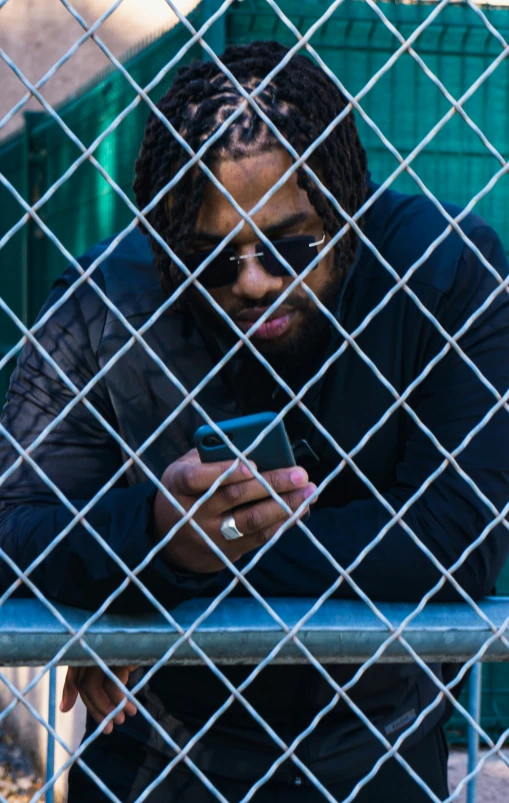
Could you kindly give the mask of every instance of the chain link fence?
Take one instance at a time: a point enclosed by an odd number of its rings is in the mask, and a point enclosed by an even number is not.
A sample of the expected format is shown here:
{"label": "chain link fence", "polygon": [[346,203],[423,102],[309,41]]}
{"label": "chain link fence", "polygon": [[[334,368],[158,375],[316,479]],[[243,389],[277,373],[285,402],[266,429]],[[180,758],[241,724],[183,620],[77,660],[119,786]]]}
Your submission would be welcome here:
{"label": "chain link fence", "polygon": [[[0,598],[6,612],[3,659],[19,664],[45,662],[27,688],[19,689],[2,675],[14,698],[1,717],[22,704],[70,754],[68,760],[31,799],[50,799],[57,776],[76,761],[109,800],[119,800],[81,757],[101,731],[97,727],[74,753],[55,730],[53,719],[40,716],[25,694],[58,664],[98,665],[131,701],[167,662],[204,665],[225,690],[226,700],[183,746],[174,741],[144,704],[136,702],[141,714],[175,756],[138,798],[141,803],[182,761],[218,801],[227,799],[189,754],[234,702],[242,706],[278,749],[278,756],[243,798],[249,801],[289,760],[300,778],[331,802],[336,799],[301,755],[298,748],[340,702],[350,708],[382,748],[382,754],[345,800],[349,803],[392,757],[435,802],[440,799],[405,759],[405,743],[445,701],[473,732],[488,751],[448,799],[457,799],[466,783],[474,781],[487,757],[496,754],[509,765],[503,751],[507,730],[494,740],[454,694],[467,672],[481,660],[509,660],[507,629],[509,614],[502,601],[481,602],[458,582],[456,573],[497,528],[506,528],[507,503],[498,506],[465,468],[462,455],[497,415],[507,415],[509,391],[495,386],[463,346],[476,324],[507,291],[509,277],[500,274],[464,225],[471,211],[480,209],[508,246],[504,190],[508,165],[504,155],[508,143],[506,11],[488,11],[472,2],[398,6],[362,0],[294,4],[264,0],[203,4],[188,19],[168,0],[181,25],[125,66],[101,43],[100,26],[123,1],[117,0],[90,28],[68,0],[60,1],[84,29],[82,38],[34,85],[3,51],[0,56],[27,89],[24,99],[0,122],[2,128],[34,95],[44,111],[27,117],[25,136],[6,143],[0,152],[2,288],[0,307],[5,321],[0,369],[5,375],[26,343],[49,365],[69,400],[47,425],[22,443],[0,422],[0,435],[16,454],[0,478],[5,488],[22,464],[29,467],[71,517],[45,549],[21,569],[1,543],[0,555],[15,577]],[[290,517],[277,534],[239,569],[192,517],[238,465],[237,460],[188,511],[168,490],[146,456],[161,434],[178,426],[178,416],[189,407],[223,439],[241,463],[284,417],[298,407],[335,454],[336,466],[320,481],[316,497],[339,481],[347,468],[388,519],[352,562],[342,562],[257,471],[257,479]],[[245,222],[293,278],[285,296],[299,286],[326,317],[342,344],[296,393],[256,346],[252,335],[277,310],[278,298],[247,333],[238,328],[199,280],[214,258],[240,232]],[[193,273],[147,220],[147,215],[196,164],[235,210],[241,220]],[[256,101],[262,92],[296,53],[304,53],[323,69],[349,103],[304,153],[297,153]],[[292,166],[247,213],[201,158],[249,105],[292,159]],[[224,434],[201,401],[203,391],[242,348],[254,355],[289,401],[243,454]],[[253,218],[300,167],[346,223],[299,275]],[[195,386],[189,387],[150,343],[150,331],[192,284],[234,333],[235,342]],[[101,265],[140,224],[181,269],[186,279],[142,325],[136,326],[99,280]],[[181,64],[196,56],[212,61],[227,76],[243,101],[196,153],[153,103]],[[63,305],[86,284],[126,333],[125,341],[82,388],[42,342],[39,335]],[[56,431],[81,405],[106,432],[123,460],[107,482],[81,506],[62,490],[37,457]],[[135,566],[116,553],[93,520],[94,509],[134,471],[159,491],[183,517]],[[346,329],[304,281],[351,229],[393,282],[354,330]],[[140,444],[125,438],[94,401],[94,391],[135,347],[182,399]],[[38,569],[79,525],[114,564],[124,579],[95,611],[81,616],[60,606],[32,580]],[[387,391],[386,409],[352,448],[344,449],[312,410],[305,396],[348,351]],[[421,299],[411,280],[453,232],[493,279],[493,290],[455,331],[448,331]],[[144,571],[188,522],[232,576],[218,595],[170,613],[143,581]],[[491,399],[490,407],[453,449],[446,448],[414,408],[415,391],[451,352],[462,359]],[[443,217],[443,228],[401,276],[358,223],[395,182],[404,191],[420,192]],[[396,387],[361,346],[366,328],[389,309],[396,294],[404,294],[442,339],[440,349],[403,388]],[[361,466],[360,455],[388,422],[401,411],[436,449],[436,465],[398,510]],[[249,701],[247,691],[265,669],[276,662],[311,665],[330,690],[330,699],[288,743]],[[484,511],[474,539],[452,563],[443,565],[408,516],[445,472],[453,469]],[[356,580],[356,570],[397,526],[435,567],[439,578],[418,603],[391,608],[372,599]],[[249,575],[293,524],[332,569],[335,579],[317,599],[282,603],[259,592]],[[354,215],[349,215],[307,162],[316,149],[353,109],[379,185]],[[376,665],[399,661],[417,666],[435,685],[436,693],[390,740],[355,701],[355,685]],[[186,165],[140,212],[129,191],[134,156],[148,108],[163,122],[190,157]],[[85,95],[57,110],[44,100],[44,83],[90,37],[109,58],[115,71]],[[226,42],[241,43],[261,38],[276,39],[291,47],[278,66],[249,93],[218,56]],[[107,616],[129,586],[138,589],[157,612],[147,626]],[[6,621],[21,585],[37,599],[24,608],[24,622],[33,614],[44,637],[29,641],[33,628]],[[74,282],[33,322],[38,306],[66,263],[75,268]],[[153,664],[131,689],[120,683],[110,666],[124,662]],[[114,235],[108,246],[85,266],[75,257],[98,239]],[[231,661],[255,665],[237,686],[223,666]],[[357,663],[349,681],[339,685],[328,664]],[[431,662],[444,660],[459,664],[447,683]],[[448,605],[433,602],[447,583],[461,601]],[[346,585],[357,602],[334,599]],[[462,203],[457,215],[441,199],[446,196]],[[414,103],[401,104],[401,87],[414,94]],[[248,601],[230,598],[240,586]],[[122,708],[122,702],[105,718],[109,723]],[[351,628],[340,629],[348,613]]]}

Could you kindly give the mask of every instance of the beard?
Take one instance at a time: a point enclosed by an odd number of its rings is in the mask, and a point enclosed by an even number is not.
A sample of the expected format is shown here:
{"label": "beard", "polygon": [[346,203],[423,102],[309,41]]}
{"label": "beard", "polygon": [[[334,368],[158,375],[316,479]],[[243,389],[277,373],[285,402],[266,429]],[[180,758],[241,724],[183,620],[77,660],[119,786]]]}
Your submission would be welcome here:
{"label": "beard", "polygon": [[[284,302],[285,306],[300,312],[298,328],[280,343],[279,337],[272,340],[253,339],[253,344],[277,373],[291,386],[294,391],[299,389],[305,381],[320,370],[324,360],[324,356],[334,328],[324,313],[307,294],[294,298],[291,294]],[[342,281],[340,275],[334,274],[320,293],[319,299],[329,312],[334,314]],[[253,378],[259,379],[260,370],[269,379],[267,371],[254,354],[247,349],[242,349],[242,358],[248,369],[245,374],[249,377],[249,369],[254,371]],[[256,306],[268,307],[276,301],[278,295],[264,297]],[[244,310],[249,308],[244,304]]]}
{"label": "beard", "polygon": [[[313,374],[319,370],[323,362],[325,352],[331,336],[331,324],[322,311],[311,302],[311,306],[301,313],[301,324],[298,329],[285,344],[262,340],[252,340],[257,349],[265,358],[274,370],[293,387],[298,380],[301,385]],[[243,356],[248,361],[254,361],[260,365],[259,361],[253,353],[246,350]]]}
{"label": "beard", "polygon": [[[325,359],[325,352],[335,329],[324,313],[304,291],[301,295],[291,294],[284,302],[285,307],[299,312],[296,329],[288,338],[267,340],[253,338],[253,344],[277,374],[297,393],[304,383],[319,371]],[[234,380],[231,375],[232,365],[227,366],[220,372],[232,391],[244,414],[276,409],[273,396],[275,382],[267,369],[249,348],[243,347],[235,359]],[[202,331],[212,332],[217,338],[220,352],[224,353],[238,341],[230,326],[205,304],[200,304],[198,318]],[[334,271],[328,283],[322,288],[318,297],[322,304],[334,315],[342,282],[341,271]],[[279,298],[279,294],[270,294],[255,303],[253,307],[269,307]],[[243,302],[241,310],[249,309],[249,305]],[[235,318],[236,309],[229,314]]]}

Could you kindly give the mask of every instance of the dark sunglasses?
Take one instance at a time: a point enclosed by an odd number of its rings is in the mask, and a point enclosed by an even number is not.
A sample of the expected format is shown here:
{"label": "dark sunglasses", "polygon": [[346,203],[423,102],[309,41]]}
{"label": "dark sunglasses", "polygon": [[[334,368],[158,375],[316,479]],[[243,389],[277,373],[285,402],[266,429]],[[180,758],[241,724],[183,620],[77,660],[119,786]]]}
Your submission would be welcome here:
{"label": "dark sunglasses", "polygon": [[[255,246],[255,253],[241,256],[237,256],[235,249],[231,247],[224,248],[200,274],[198,280],[204,288],[209,289],[223,287],[236,282],[240,262],[245,259],[256,257],[264,269],[271,275],[277,277],[286,277],[291,275],[286,268],[264,243],[258,242]],[[307,235],[271,241],[277,250],[293,268],[296,274],[302,273],[318,253],[318,247],[324,243],[325,237],[325,231],[321,240],[317,242],[314,237]],[[189,271],[194,272],[215,249],[207,249],[178,255]]]}

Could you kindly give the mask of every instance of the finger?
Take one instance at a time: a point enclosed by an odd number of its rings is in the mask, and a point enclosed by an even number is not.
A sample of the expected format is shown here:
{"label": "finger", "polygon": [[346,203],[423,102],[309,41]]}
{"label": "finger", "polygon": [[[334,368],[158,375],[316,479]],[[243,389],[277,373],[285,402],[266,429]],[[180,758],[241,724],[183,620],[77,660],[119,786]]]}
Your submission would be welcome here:
{"label": "finger", "polygon": [[[234,460],[212,463],[176,462],[173,466],[169,490],[175,495],[181,495],[194,497],[199,496],[208,490],[215,481],[232,466]],[[252,473],[242,462],[237,467],[228,477],[223,480],[222,484],[227,485],[244,481],[253,477]]]}
{"label": "finger", "polygon": [[[270,493],[256,478],[242,482],[229,484],[225,487],[221,486],[216,492],[208,503],[208,508],[212,514],[221,514],[241,506],[270,497]],[[263,473],[262,475],[273,490],[280,495],[298,488],[305,487],[309,479],[307,474],[300,466]]]}
{"label": "finger", "polygon": [[178,462],[197,463],[201,462],[198,450],[195,448],[193,448],[180,458]]}
{"label": "finger", "polygon": [[[234,516],[237,528],[245,535],[251,535],[272,527],[275,524],[287,520],[291,514],[287,513],[279,502],[272,499],[260,502],[235,511]],[[290,508],[293,513],[310,498],[317,490],[316,485],[309,483],[304,487],[287,494],[282,494],[282,499]]]}
{"label": "finger", "polygon": [[[106,714],[96,706],[91,698],[89,698],[85,691],[80,695],[88,713],[99,727],[103,724]],[[102,732],[107,735],[113,731],[115,720],[111,720],[102,727]],[[122,724],[121,722],[116,724]]]}
{"label": "finger", "polygon": [[[98,724],[101,724],[105,718],[109,715],[114,708],[112,705],[108,705],[106,711],[103,703],[97,705],[97,697],[90,697],[84,690],[80,695],[87,710]],[[122,725],[125,721],[125,715],[123,711],[120,711],[110,720],[111,724],[111,728],[106,727],[106,732],[110,732],[113,728],[113,724]]]}
{"label": "finger", "polygon": [[[137,706],[133,702],[128,701],[124,710],[129,716],[135,716],[138,712]],[[132,665],[125,668],[128,672],[128,676],[132,673],[136,671],[140,668],[138,665]],[[127,683],[128,677],[127,677],[125,681],[123,681],[125,686]]]}
{"label": "finger", "polygon": [[[79,690],[82,698],[86,697],[90,702],[94,709],[100,712],[104,718],[109,713],[116,707],[117,703],[113,704],[104,688],[104,684],[107,678],[102,670],[98,667],[94,667],[89,670],[82,683]],[[115,716],[113,721],[117,724],[122,724],[125,720],[125,715],[123,711],[119,711]]]}
{"label": "finger", "polygon": [[78,688],[76,681],[80,667],[69,667],[67,670],[66,676],[63,687],[61,700],[59,708],[63,712],[67,712],[71,710],[75,704],[78,696]]}
{"label": "finger", "polygon": [[[244,550],[242,554],[245,554],[261,547],[273,538],[279,531],[282,526],[285,522],[284,518],[272,525],[242,539],[238,539],[235,543],[242,543]],[[301,520],[309,509],[310,508],[305,508],[303,512],[297,517]]]}
{"label": "finger", "polygon": [[[137,712],[137,708],[134,703],[128,700],[127,699],[125,694],[111,679],[106,678],[103,683],[103,689],[105,693],[109,698],[114,708],[125,699],[126,701],[123,711],[125,715],[134,716]],[[126,668],[122,668],[119,670],[115,670],[115,674],[121,683],[126,684],[129,676],[129,672]]]}

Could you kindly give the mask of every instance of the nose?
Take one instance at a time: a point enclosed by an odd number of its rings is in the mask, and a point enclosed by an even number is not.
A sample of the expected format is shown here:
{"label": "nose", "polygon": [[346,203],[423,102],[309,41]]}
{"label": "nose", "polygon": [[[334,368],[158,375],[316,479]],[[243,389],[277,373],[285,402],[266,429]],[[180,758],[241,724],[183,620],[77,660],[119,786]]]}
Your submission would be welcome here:
{"label": "nose", "polygon": [[242,255],[238,262],[238,273],[237,278],[231,289],[232,294],[239,298],[248,298],[254,300],[262,299],[267,293],[281,291],[283,287],[283,277],[273,276],[265,270],[260,262],[254,254]]}

